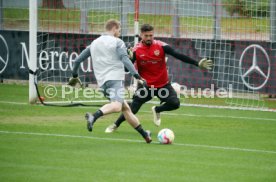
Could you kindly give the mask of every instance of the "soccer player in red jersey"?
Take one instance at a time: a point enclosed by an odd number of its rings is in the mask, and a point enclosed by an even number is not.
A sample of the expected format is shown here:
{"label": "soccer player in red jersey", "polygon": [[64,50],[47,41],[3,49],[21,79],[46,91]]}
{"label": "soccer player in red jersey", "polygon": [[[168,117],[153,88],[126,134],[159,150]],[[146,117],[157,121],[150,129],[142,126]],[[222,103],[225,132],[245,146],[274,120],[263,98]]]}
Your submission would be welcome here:
{"label": "soccer player in red jersey", "polygon": [[[183,62],[195,65],[203,69],[212,69],[213,64],[211,60],[202,59],[198,62],[191,58],[175,51],[172,47],[165,43],[161,41],[154,39],[154,27],[148,24],[141,25],[141,40],[133,49],[132,61],[135,62],[138,73],[147,81],[148,88],[143,88],[140,84],[134,94],[132,102],[130,106],[133,113],[136,114],[139,110],[143,104],[150,100],[155,96],[159,98],[162,104],[159,106],[152,106],[153,117],[154,115],[153,121],[155,125],[160,126],[161,121],[160,114],[161,112],[174,110],[179,108],[180,102],[178,97],[169,80],[168,75],[166,63],[166,53],[178,59]],[[123,115],[121,115],[114,124],[107,127],[105,131],[106,133],[110,133],[117,129],[120,125],[125,119]]]}

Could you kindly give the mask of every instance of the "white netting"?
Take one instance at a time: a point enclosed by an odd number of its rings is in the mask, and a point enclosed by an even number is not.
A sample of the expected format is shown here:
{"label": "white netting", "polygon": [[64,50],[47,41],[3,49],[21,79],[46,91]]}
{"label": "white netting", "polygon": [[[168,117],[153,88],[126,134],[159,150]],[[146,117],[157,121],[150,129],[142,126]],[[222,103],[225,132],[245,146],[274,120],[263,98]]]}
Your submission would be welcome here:
{"label": "white netting", "polygon": [[[271,61],[273,55],[270,50],[274,48],[275,27],[275,21],[271,14],[275,13],[275,4],[267,0],[244,0],[239,3],[234,0],[173,0],[169,1],[161,0],[151,1],[139,0],[139,24],[148,23],[155,27],[155,37],[169,44],[178,51],[193,58],[198,61],[204,57],[214,60],[215,65],[212,71],[203,71],[192,65],[183,63],[168,55],[168,69],[171,80],[185,86],[186,90],[186,99],[181,98],[182,103],[195,105],[201,104],[219,106],[248,107],[262,108],[266,107],[264,97],[268,95],[274,95],[276,91],[275,84],[276,80],[275,71],[275,63]],[[87,46],[104,31],[104,24],[109,19],[119,19],[122,24],[122,38],[127,44],[134,45],[134,38],[135,0],[95,0],[91,1],[85,0],[63,0],[64,9],[42,7],[38,11],[38,20],[38,58],[41,72],[38,78],[38,83],[49,84],[65,84],[71,75],[71,61]],[[84,84],[96,84],[91,63],[91,59],[82,65],[79,74]],[[252,64],[255,58],[262,73],[255,69],[249,74],[245,74]],[[83,97],[75,99],[71,94],[69,98],[60,98],[56,100],[83,100],[88,101]],[[265,80],[267,76],[268,80],[261,89],[253,89],[260,86]],[[231,91],[232,98],[219,98],[219,96],[229,96]],[[127,75],[127,85],[131,84],[130,79]],[[221,90],[226,91],[220,95],[216,95]],[[271,70],[269,75],[269,62]],[[270,60],[267,60],[266,52]]]}

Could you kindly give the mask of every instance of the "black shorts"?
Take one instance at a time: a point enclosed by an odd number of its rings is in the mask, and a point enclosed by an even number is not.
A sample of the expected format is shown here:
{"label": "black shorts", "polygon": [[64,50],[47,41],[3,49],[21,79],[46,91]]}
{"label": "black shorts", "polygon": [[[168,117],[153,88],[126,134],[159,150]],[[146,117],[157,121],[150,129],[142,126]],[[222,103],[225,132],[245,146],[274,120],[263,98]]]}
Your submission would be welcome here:
{"label": "black shorts", "polygon": [[169,83],[164,86],[160,88],[147,88],[147,89],[140,86],[138,86],[137,91],[136,89],[135,93],[133,97],[133,100],[145,103],[146,102],[150,100],[155,96],[156,96],[160,99],[161,103],[166,102],[171,99],[173,100],[175,99],[179,99],[177,98],[177,94],[176,92],[173,88],[170,83]]}

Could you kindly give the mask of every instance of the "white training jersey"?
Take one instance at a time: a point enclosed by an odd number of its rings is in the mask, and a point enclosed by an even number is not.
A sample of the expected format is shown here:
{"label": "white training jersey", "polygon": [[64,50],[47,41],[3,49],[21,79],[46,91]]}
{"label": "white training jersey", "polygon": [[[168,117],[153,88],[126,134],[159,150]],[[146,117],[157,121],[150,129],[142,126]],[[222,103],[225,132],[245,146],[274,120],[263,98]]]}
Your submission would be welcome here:
{"label": "white training jersey", "polygon": [[122,40],[111,35],[103,35],[91,42],[90,51],[92,59],[93,68],[96,79],[99,86],[100,88],[106,81],[111,80],[125,80],[125,75],[123,62],[121,61],[119,56],[117,52],[117,46],[124,47],[126,46]]}

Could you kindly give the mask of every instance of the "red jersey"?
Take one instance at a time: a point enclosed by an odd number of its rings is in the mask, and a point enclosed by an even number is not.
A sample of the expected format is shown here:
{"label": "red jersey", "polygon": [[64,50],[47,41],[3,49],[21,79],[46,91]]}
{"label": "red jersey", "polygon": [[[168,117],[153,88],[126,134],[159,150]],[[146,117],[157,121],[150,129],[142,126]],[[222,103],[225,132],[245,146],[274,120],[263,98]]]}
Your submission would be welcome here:
{"label": "red jersey", "polygon": [[141,42],[140,42],[134,47],[133,52],[134,50],[136,56],[136,60],[135,65],[137,69],[140,76],[146,80],[149,87],[153,86],[154,88],[158,88],[162,87],[168,83],[169,82],[168,75],[165,58],[165,53],[162,46],[167,45],[167,44],[161,41],[157,40],[153,40],[152,44],[149,46],[145,45]]}

